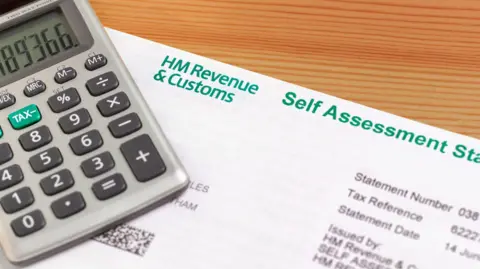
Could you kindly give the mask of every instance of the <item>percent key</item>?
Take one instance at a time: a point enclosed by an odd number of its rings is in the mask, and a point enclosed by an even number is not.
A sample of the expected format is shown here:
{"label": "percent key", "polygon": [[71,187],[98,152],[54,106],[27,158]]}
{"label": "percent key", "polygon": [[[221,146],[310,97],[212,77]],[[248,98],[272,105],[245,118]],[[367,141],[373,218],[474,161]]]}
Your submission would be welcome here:
{"label": "percent key", "polygon": [[69,88],[56,94],[52,96],[48,99],[48,103],[50,107],[53,112],[58,113],[63,112],[76,106],[77,105],[81,102],[81,98],[78,92],[75,88]]}

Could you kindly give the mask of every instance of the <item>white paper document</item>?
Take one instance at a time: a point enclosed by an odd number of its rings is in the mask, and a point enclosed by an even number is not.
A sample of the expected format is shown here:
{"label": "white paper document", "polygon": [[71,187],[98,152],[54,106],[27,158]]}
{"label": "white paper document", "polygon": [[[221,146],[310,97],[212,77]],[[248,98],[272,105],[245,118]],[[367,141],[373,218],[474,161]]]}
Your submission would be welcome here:
{"label": "white paper document", "polygon": [[36,269],[66,268],[71,269],[141,269],[368,269],[423,269],[480,268],[480,148],[479,141],[261,75],[116,31],[108,31],[133,76],[191,177],[191,186],[181,197],[150,213],[93,240],[29,267]]}

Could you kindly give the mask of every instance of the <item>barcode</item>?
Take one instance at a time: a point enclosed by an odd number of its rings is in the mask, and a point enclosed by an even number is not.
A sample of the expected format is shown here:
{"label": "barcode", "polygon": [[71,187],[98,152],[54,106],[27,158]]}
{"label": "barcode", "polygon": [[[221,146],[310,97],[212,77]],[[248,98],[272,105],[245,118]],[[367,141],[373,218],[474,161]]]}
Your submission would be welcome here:
{"label": "barcode", "polygon": [[155,236],[153,233],[134,227],[129,225],[123,224],[100,235],[93,237],[93,240],[104,244],[113,247],[141,256],[144,256],[151,244]]}

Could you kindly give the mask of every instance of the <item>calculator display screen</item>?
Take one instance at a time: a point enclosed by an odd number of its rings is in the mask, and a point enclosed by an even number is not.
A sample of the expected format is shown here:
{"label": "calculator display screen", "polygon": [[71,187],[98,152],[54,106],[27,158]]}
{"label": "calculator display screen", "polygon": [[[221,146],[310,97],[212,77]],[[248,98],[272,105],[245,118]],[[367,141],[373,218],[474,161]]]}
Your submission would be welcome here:
{"label": "calculator display screen", "polygon": [[63,13],[59,10],[55,10],[32,19],[28,21],[9,28],[0,32],[0,84],[3,84],[11,76],[18,73],[23,73],[52,58],[61,56],[79,45],[78,40]]}

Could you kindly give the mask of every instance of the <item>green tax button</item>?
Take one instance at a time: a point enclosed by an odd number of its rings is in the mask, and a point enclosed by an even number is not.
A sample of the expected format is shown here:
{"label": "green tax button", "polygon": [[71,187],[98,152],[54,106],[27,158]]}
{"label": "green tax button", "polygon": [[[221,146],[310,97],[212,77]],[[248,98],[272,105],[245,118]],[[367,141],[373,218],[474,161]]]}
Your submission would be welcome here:
{"label": "green tax button", "polygon": [[3,137],[3,131],[1,127],[0,128],[0,138]]}
{"label": "green tax button", "polygon": [[17,130],[25,128],[34,124],[40,121],[42,117],[40,112],[37,106],[32,104],[27,106],[12,113],[8,116],[10,122],[13,128]]}

